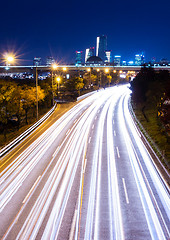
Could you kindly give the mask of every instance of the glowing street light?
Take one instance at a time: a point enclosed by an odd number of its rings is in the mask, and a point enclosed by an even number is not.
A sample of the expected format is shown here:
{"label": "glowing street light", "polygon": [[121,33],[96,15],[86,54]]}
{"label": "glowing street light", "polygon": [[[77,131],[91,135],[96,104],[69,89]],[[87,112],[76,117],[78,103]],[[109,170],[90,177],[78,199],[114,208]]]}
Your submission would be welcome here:
{"label": "glowing street light", "polygon": [[7,58],[7,62],[10,63],[12,63],[14,61],[14,57],[12,56],[8,56]]}
{"label": "glowing street light", "polygon": [[65,67],[63,67],[63,71],[66,71],[68,69]]}
{"label": "glowing street light", "polygon": [[5,57],[6,64],[7,66],[11,64],[15,61],[15,59],[14,55],[10,54],[6,54]]}
{"label": "glowing street light", "polygon": [[56,81],[57,79],[57,83],[58,83],[62,80],[61,79],[60,77],[57,77]]}
{"label": "glowing street light", "polygon": [[53,64],[52,67],[53,70],[56,70],[58,66],[56,65],[58,64]]}
{"label": "glowing street light", "polygon": [[107,67],[105,70],[105,73],[109,73],[109,69]]}
{"label": "glowing street light", "polygon": [[116,73],[116,70],[114,70],[113,73]]}

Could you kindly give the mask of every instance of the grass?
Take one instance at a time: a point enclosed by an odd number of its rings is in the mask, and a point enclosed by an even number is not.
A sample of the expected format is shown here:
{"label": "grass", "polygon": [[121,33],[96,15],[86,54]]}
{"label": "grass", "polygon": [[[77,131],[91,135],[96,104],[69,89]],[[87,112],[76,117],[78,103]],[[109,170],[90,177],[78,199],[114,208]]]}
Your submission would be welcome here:
{"label": "grass", "polygon": [[131,104],[133,105],[133,109],[138,120],[140,122],[144,129],[140,129],[144,132],[145,136],[147,132],[148,136],[149,134],[149,138],[147,135],[147,138],[151,145],[154,149],[159,157],[166,166],[170,164],[170,137],[167,132],[166,132],[164,127],[157,116],[157,110],[153,105],[151,106],[147,106],[145,109],[145,114],[148,120],[148,122],[146,119],[143,114],[141,110],[143,108],[139,105],[137,105]]}

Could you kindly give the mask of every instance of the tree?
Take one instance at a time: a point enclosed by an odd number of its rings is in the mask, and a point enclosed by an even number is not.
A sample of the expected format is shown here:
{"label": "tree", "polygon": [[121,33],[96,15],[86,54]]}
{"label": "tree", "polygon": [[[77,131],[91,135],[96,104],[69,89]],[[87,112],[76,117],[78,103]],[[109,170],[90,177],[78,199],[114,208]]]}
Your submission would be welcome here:
{"label": "tree", "polygon": [[[18,89],[17,88],[17,84],[12,82],[13,81],[8,81],[0,80],[0,120],[3,125],[4,132],[4,136],[6,140],[6,133],[8,121],[11,117],[12,117],[13,113],[14,115],[18,109],[17,103],[19,99],[15,98],[15,95],[20,98],[20,96],[17,96],[16,93]],[[17,110],[16,109],[17,106]]]}
{"label": "tree", "polygon": [[[37,102],[36,95],[36,87],[34,87],[24,86],[22,90],[22,97],[23,109],[25,110],[26,124],[28,124],[28,112],[31,108],[35,108],[36,106],[36,100]],[[38,101],[40,102],[44,100],[45,96],[44,90],[43,90],[39,85],[37,89],[38,91]]]}
{"label": "tree", "polygon": [[65,85],[66,90],[72,94],[73,98],[77,97],[77,95],[80,95],[80,91],[84,86],[83,79],[79,77],[74,77],[72,78],[71,78],[64,82],[64,87]]}

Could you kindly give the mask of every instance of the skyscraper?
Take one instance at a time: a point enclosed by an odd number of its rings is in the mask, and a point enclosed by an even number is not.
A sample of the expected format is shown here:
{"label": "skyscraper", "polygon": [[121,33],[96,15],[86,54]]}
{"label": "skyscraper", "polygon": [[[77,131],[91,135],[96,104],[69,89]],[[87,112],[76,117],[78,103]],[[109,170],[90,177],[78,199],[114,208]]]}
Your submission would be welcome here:
{"label": "skyscraper", "polygon": [[85,58],[85,63],[86,63],[89,57],[94,56],[94,47],[89,47],[91,48],[86,49]]}
{"label": "skyscraper", "polygon": [[140,65],[144,64],[144,54],[143,53],[141,54],[136,54],[135,57],[135,65],[141,66]]}
{"label": "skyscraper", "polygon": [[51,66],[51,65],[55,64],[55,59],[52,57],[47,57],[46,60],[46,64],[47,66]]}
{"label": "skyscraper", "polygon": [[102,36],[97,37],[96,54],[96,56],[100,57],[104,62],[106,58],[105,52],[107,49],[107,37],[106,35],[102,35]]}
{"label": "skyscraper", "polygon": [[112,57],[111,50],[106,50],[105,53],[105,62],[107,63],[111,63],[112,59]]}
{"label": "skyscraper", "polygon": [[82,63],[82,51],[76,51],[76,65],[81,65]]}
{"label": "skyscraper", "polygon": [[114,58],[114,65],[116,66],[120,66],[121,64],[121,56],[119,55],[115,55]]}
{"label": "skyscraper", "polygon": [[41,64],[41,57],[34,57],[33,61],[33,65],[36,66],[40,66]]}

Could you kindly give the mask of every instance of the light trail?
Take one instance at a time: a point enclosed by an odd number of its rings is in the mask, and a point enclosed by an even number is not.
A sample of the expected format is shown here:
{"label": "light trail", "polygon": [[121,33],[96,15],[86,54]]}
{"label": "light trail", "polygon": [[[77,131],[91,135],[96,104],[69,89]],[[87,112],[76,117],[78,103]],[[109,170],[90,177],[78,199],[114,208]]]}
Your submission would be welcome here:
{"label": "light trail", "polygon": [[[119,105],[119,113],[122,131],[126,144],[128,151],[129,157],[138,189],[140,197],[145,214],[149,229],[152,239],[168,239],[170,235],[169,234],[168,228],[161,215],[161,212],[158,205],[150,186],[140,160],[138,154],[132,141],[132,137],[129,136],[128,128],[130,128],[132,135],[133,133],[133,138],[137,145],[142,156],[142,159],[145,163],[149,171],[152,181],[157,189],[159,189],[158,194],[163,194],[162,202],[167,213],[167,217],[169,215],[169,211],[167,211],[169,208],[168,204],[168,200],[169,196],[158,174],[153,166],[151,158],[148,154],[141,140],[140,136],[137,132],[129,112],[128,107],[128,101],[129,95],[123,95]],[[126,118],[126,123],[125,121]],[[126,124],[127,121],[127,126]]]}
{"label": "light trail", "polygon": [[[140,134],[133,121],[128,108],[128,103],[130,92],[126,85],[107,89],[96,93],[83,100],[67,112],[18,156],[2,173],[0,192],[0,210],[2,214],[6,211],[10,202],[20,191],[20,187],[28,185],[28,191],[22,195],[17,212],[11,223],[1,239],[9,239],[14,233],[15,239],[37,239],[37,236],[43,239],[63,239],[60,235],[63,227],[64,221],[67,216],[69,202],[72,198],[71,194],[76,180],[76,184],[77,194],[72,205],[72,221],[69,227],[70,231],[68,235],[70,239],[102,239],[104,231],[108,230],[107,240],[122,240],[126,239],[126,223],[123,218],[123,213],[130,208],[132,200],[130,191],[132,187],[125,176],[120,174],[118,165],[123,166],[123,161],[129,162],[129,167],[134,176],[135,186],[139,193],[139,198],[142,204],[142,210],[150,233],[151,239],[159,239],[163,240],[169,238],[168,220],[170,216],[169,197],[168,189],[161,176],[154,164],[149,153],[142,142]],[[104,220],[103,218],[103,200],[108,202]],[[43,163],[42,171],[35,174],[34,169]],[[124,141],[117,143],[120,134],[123,137]],[[24,217],[23,214],[31,202],[31,206]],[[105,198],[101,195],[103,188],[105,191]],[[16,222],[22,225],[18,231]],[[33,179],[29,178],[34,171]],[[119,125],[120,131],[119,133],[117,125]],[[106,188],[103,184],[107,184]],[[107,219],[107,223],[103,222]]]}
{"label": "light trail", "polygon": [[[124,233],[122,219],[121,211],[120,200],[118,185],[118,180],[116,166],[114,149],[113,130],[113,121],[112,117],[113,117],[112,113],[113,113],[114,106],[117,101],[113,101],[112,102],[108,112],[107,123],[107,149],[108,173],[109,193],[109,206],[110,212],[109,210],[110,216],[110,239],[123,240],[124,240]],[[119,94],[117,91],[117,99],[118,101],[119,95]],[[121,87],[120,91],[121,93],[123,89]]]}

